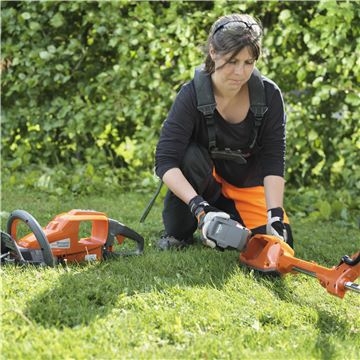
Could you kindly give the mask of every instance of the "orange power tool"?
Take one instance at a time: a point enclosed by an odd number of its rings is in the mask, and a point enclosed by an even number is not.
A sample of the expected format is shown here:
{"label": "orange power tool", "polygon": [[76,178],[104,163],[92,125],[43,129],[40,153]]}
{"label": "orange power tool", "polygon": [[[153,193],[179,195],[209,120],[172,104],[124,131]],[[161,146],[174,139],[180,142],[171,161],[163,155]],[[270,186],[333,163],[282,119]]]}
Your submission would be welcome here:
{"label": "orange power tool", "polygon": [[302,273],[317,278],[322,286],[331,294],[343,298],[347,290],[351,290],[360,293],[360,285],[353,283],[360,275],[360,251],[351,257],[347,256],[343,257],[338,265],[331,268],[324,267],[314,262],[305,261],[294,257],[294,251],[288,244],[274,236],[258,234],[251,237],[244,250],[240,254],[239,261],[251,268],[267,273],[275,272],[279,274],[294,273]]}
{"label": "orange power tool", "polygon": [[351,257],[347,256],[343,257],[338,265],[331,268],[327,268],[319,265],[314,262],[310,262],[299,259],[294,256],[294,250],[285,242],[274,236],[259,234],[251,236],[251,232],[234,220],[229,219],[225,219],[215,216],[211,221],[207,229],[207,238],[213,241],[220,250],[230,249],[240,251],[239,259],[241,263],[249,267],[265,273],[275,273],[281,275],[288,273],[303,273],[317,278],[322,286],[331,294],[343,298],[347,290],[351,290],[360,293],[360,286],[353,282],[360,276],[360,251]]}
{"label": "orange power tool", "polygon": [[[142,236],[130,228],[115,220],[108,218],[105,213],[91,210],[74,209],[68,212],[57,215],[46,227],[42,228],[33,216],[24,210],[16,210],[10,214],[7,224],[7,233],[1,231],[1,262],[11,262],[21,264],[36,264],[53,266],[58,263],[71,262],[77,262],[106,259],[118,255],[133,255],[142,254],[144,247],[144,240]],[[129,245],[127,251],[115,252],[115,238],[122,247],[126,238],[135,241],[136,249]],[[18,226],[23,221],[32,232],[18,240],[17,236]],[[85,230],[89,236],[81,237],[81,229]],[[86,226],[92,228],[87,230]]]}

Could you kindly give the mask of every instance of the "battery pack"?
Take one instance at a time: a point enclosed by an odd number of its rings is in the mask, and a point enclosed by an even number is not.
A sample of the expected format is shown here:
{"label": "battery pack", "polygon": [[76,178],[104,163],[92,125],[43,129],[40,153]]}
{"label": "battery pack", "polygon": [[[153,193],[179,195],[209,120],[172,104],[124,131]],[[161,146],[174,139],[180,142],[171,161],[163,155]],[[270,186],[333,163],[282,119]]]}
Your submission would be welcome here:
{"label": "battery pack", "polygon": [[245,247],[251,235],[251,231],[243,226],[235,220],[230,219],[226,219],[219,217],[215,216],[211,221],[207,229],[206,234],[207,238],[215,242],[218,248],[225,249],[242,251]]}

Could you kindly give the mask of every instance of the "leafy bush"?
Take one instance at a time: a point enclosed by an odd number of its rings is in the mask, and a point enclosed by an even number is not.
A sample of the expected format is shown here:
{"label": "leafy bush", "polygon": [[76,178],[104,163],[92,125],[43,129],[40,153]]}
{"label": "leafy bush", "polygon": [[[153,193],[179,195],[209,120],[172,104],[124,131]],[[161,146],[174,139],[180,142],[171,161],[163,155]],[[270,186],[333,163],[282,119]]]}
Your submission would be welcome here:
{"label": "leafy bush", "polygon": [[285,52],[281,61],[282,75],[275,70],[280,63],[271,59],[269,63],[269,71],[275,77],[287,76],[281,87],[286,92],[289,114],[288,130],[289,136],[289,161],[288,174],[289,182],[295,185],[311,185],[319,183],[335,186],[345,185],[351,189],[360,189],[360,172],[358,157],[360,146],[359,107],[360,103],[359,90],[360,63],[358,59],[360,44],[356,40],[359,36],[359,28],[355,25],[359,20],[359,5],[343,2],[325,1],[308,8],[305,17],[303,11],[298,13],[287,9],[280,12],[278,21],[266,40],[266,47],[271,48],[280,43]]}
{"label": "leafy bush", "polygon": [[[357,158],[360,147],[359,106],[359,41],[359,5],[355,2],[322,1],[318,2],[160,2],[18,2],[2,1],[2,10],[2,154],[5,166],[3,170],[11,174],[26,172],[28,186],[46,186],[52,191],[68,190],[81,192],[107,190],[109,186],[136,185],[153,187],[152,172],[154,151],[160,128],[179,86],[192,77],[194,67],[201,63],[203,58],[201,47],[206,39],[208,29],[218,16],[232,12],[248,12],[257,16],[265,25],[264,54],[258,65],[262,72],[276,81],[283,90],[288,112],[288,158],[287,179],[290,186],[310,186],[320,184],[324,186],[343,187],[351,191],[360,191],[360,171]],[[23,176],[12,175],[11,181],[23,181]]]}

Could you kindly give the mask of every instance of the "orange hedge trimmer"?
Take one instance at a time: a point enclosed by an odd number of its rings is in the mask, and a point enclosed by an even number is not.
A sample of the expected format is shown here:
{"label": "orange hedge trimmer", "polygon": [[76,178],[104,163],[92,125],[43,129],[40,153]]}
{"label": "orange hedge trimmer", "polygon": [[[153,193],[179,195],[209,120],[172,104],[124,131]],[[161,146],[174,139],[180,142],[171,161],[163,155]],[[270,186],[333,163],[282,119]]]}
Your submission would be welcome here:
{"label": "orange hedge trimmer", "polygon": [[[43,229],[34,217],[24,210],[16,210],[10,214],[7,224],[7,233],[1,231],[1,261],[22,264],[40,264],[53,266],[58,263],[77,262],[106,259],[118,255],[131,255],[142,254],[144,247],[144,240],[141,235],[116,220],[110,219],[104,213],[90,210],[81,210],[76,209],[58,215]],[[136,244],[135,250],[130,246],[131,250],[119,252],[115,252],[115,238],[119,245],[123,245],[126,238],[133,240]],[[32,232],[18,240],[17,236],[18,226],[23,221]],[[80,231],[83,224],[90,224],[89,236],[81,237]]]}

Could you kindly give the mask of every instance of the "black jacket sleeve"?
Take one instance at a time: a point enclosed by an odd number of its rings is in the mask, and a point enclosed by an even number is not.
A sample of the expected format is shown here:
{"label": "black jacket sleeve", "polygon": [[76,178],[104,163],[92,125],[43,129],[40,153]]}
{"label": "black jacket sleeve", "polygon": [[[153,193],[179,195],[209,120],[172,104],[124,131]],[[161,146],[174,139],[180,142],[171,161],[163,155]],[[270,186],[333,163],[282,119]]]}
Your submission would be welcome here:
{"label": "black jacket sleeve", "polygon": [[267,97],[268,109],[261,130],[261,135],[260,139],[262,147],[260,159],[261,171],[262,178],[269,175],[275,175],[284,177],[285,171],[286,132],[286,117],[283,98],[280,90],[275,83],[265,78],[266,82],[265,84]]}
{"label": "black jacket sleeve", "polygon": [[180,167],[181,162],[187,147],[189,143],[194,136],[196,122],[201,121],[201,116],[196,107],[196,99],[194,87],[191,83],[186,83],[180,90],[176,97],[174,102],[162,127],[159,141],[156,148],[155,161],[155,172],[161,179],[167,170],[176,167]]}

